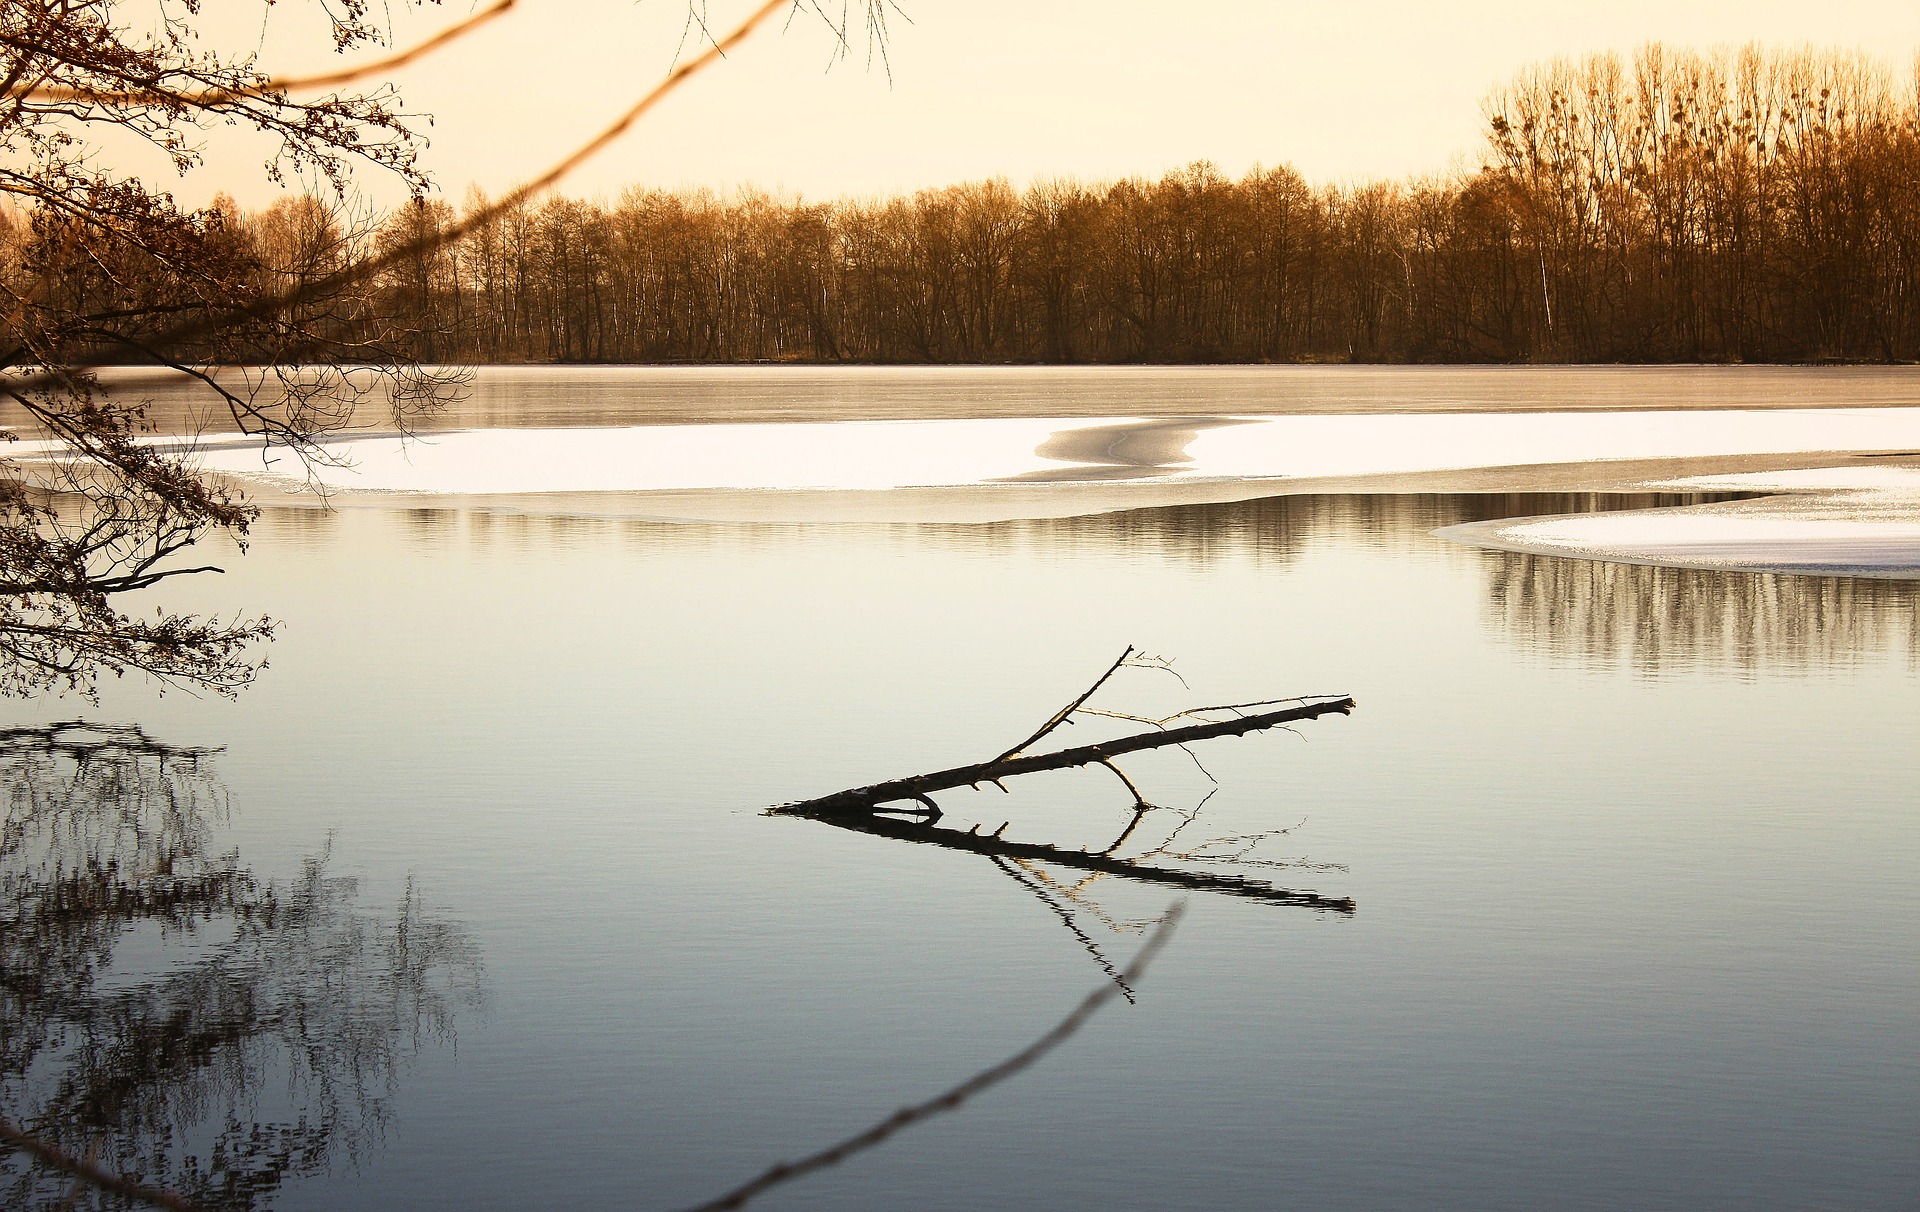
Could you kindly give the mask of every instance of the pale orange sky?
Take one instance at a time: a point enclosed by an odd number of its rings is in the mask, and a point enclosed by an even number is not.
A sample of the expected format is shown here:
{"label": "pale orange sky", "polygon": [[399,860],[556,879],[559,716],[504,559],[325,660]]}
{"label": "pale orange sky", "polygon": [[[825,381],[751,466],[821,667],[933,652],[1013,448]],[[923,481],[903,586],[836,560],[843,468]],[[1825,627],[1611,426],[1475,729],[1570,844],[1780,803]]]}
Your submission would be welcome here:
{"label": "pale orange sky", "polygon": [[[745,184],[817,197],[881,194],[1002,174],[1017,183],[1055,174],[1095,180],[1160,172],[1204,157],[1235,176],[1257,163],[1290,163],[1314,181],[1437,173],[1479,155],[1481,98],[1529,63],[1658,40],[1701,47],[1756,41],[1869,51],[1906,76],[1920,47],[1920,0],[1613,0],[1612,4],[1463,0],[1357,0],[1344,4],[1235,0],[902,0],[911,19],[892,19],[892,77],[865,64],[866,41],[856,39],[854,59],[826,70],[831,43],[822,28],[798,17],[784,33],[774,24],[689,86],[560,188],[573,196],[615,195],[628,184],[730,188]],[[686,9],[678,0],[522,0],[509,15],[395,77],[411,109],[433,114],[427,162],[445,194],[457,202],[470,181],[496,192],[537,171],[601,127],[666,72]],[[259,0],[210,0],[207,29],[227,46],[258,46],[269,71],[299,71],[330,65],[300,4],[275,5],[263,40]],[[260,146],[210,136],[208,165],[180,183],[154,164],[148,180],[194,203],[224,189],[252,208],[278,196],[260,171]],[[420,16],[398,14],[400,42],[411,41],[471,10],[460,0]],[[753,6],[736,0],[710,0],[713,28],[725,29]],[[365,180],[379,202],[397,199],[391,181]]]}

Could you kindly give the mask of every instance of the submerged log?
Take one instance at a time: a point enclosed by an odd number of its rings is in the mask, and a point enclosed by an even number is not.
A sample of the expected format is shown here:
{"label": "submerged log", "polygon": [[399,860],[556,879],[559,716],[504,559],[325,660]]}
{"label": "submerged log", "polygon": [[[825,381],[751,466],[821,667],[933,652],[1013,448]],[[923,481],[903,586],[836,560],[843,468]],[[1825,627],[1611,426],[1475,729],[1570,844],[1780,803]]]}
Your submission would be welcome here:
{"label": "submerged log", "polygon": [[1350,714],[1356,703],[1350,696],[1227,719],[1147,732],[1034,756],[1015,751],[992,760],[848,789],[824,796],[777,806],[772,813],[827,818],[869,816],[891,802],[912,801],[922,804],[931,819],[938,819],[940,811],[929,797],[935,792],[977,786],[1029,773],[1108,763],[1114,758],[1136,752],[1226,736],[1236,736],[1331,714]]}
{"label": "submerged log", "polygon": [[[1124,667],[1172,670],[1166,659],[1143,655],[1130,646],[1094,683],[1056,712],[1037,731],[1006,752],[982,762],[882,782],[769,808],[769,814],[805,817],[858,832],[982,855],[996,860],[1033,861],[1154,884],[1242,897],[1270,903],[1348,914],[1356,911],[1353,899],[1282,888],[1243,875],[1160,866],[1143,861],[1168,852],[1164,849],[1130,859],[1115,854],[1148,813],[1157,810],[1114,760],[1128,754],[1266,730],[1327,715],[1352,713],[1356,701],[1349,696],[1318,695],[1196,708],[1159,719],[1090,707],[1087,701]],[[1006,790],[1003,780],[1025,774],[1100,765],[1118,777],[1134,800],[1132,819],[1114,843],[1099,851],[1005,839],[1006,823],[992,833],[936,827],[944,814],[933,798],[934,793],[991,784]],[[1154,730],[1034,755],[1025,751],[1078,716],[1096,716],[1151,725]]]}

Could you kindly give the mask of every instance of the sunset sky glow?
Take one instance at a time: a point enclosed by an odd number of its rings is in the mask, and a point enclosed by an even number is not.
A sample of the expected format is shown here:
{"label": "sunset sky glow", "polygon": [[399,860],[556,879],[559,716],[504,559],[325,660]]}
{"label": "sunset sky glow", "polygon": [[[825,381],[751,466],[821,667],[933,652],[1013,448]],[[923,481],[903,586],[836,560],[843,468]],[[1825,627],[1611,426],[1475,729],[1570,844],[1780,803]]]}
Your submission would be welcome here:
{"label": "sunset sky glow", "polygon": [[[1920,5],[1906,0],[1628,0],[1605,6],[1486,0],[1364,0],[1338,5],[1229,0],[1182,4],[1096,0],[904,0],[905,14],[889,18],[891,80],[856,30],[851,57],[828,68],[833,41],[816,19],[768,27],[563,184],[565,193],[612,197],[631,184],[728,189],[745,185],[814,197],[885,194],[999,175],[1016,183],[1063,174],[1090,180],[1159,173],[1204,158],[1234,176],[1257,164],[1289,163],[1314,181],[1416,176],[1473,164],[1478,154],[1481,98],[1525,66],[1551,58],[1631,48],[1647,40],[1704,48],[1756,41],[1868,52],[1908,81],[1920,40]],[[433,115],[427,165],[454,202],[471,182],[495,193],[535,173],[600,128],[668,70],[687,12],[676,0],[520,0],[514,11],[395,77],[411,110]],[[212,44],[259,48],[262,66],[279,73],[335,66],[311,10],[278,4],[263,25],[258,0],[212,0],[204,24]],[[222,189],[252,208],[278,196],[260,171],[264,148],[216,133],[207,140],[208,164],[174,187],[156,161],[149,179],[195,203]],[[456,5],[395,14],[395,42],[412,43],[471,10]],[[752,6],[734,0],[712,0],[711,28],[724,31]],[[391,203],[398,187],[369,176],[364,184],[378,202]]]}

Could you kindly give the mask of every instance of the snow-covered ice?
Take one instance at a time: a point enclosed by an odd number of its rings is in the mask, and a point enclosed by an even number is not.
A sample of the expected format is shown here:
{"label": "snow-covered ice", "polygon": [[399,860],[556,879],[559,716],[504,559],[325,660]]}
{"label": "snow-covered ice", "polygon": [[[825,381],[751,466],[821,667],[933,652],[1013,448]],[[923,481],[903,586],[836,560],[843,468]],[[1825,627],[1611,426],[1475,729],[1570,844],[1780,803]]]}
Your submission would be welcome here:
{"label": "snow-covered ice", "polygon": [[463,430],[407,439],[392,435],[343,436],[325,443],[332,462],[312,465],[234,438],[208,441],[197,454],[206,469],[294,493],[320,485],[343,501],[433,496],[538,498],[542,494],[766,493],[799,490],[847,495],[929,488],[965,492],[989,485],[1045,486],[1053,512],[1112,508],[1218,498],[1222,486],[1246,485],[1242,497],[1289,490],[1289,481],[1338,480],[1349,492],[1378,477],[1382,492],[1395,490],[1387,477],[1455,471],[1604,464],[1613,461],[1807,455],[1803,468],[1647,482],[1654,489],[1775,494],[1762,499],[1691,507],[1475,524],[1441,532],[1460,541],[1531,551],[1668,564],[1920,575],[1920,467],[1846,464],[1854,454],[1894,457],[1920,452],[1920,407],[1797,409],[1366,414],[858,421]]}
{"label": "snow-covered ice", "polygon": [[1469,542],[1515,550],[1677,566],[1920,577],[1920,468],[1897,466],[1821,466],[1793,470],[1701,476],[1651,482],[1646,487],[1701,492],[1748,492],[1773,494],[1754,499],[1672,508],[1497,522],[1447,528],[1439,533]]}
{"label": "snow-covered ice", "polygon": [[[1920,408],[1741,411],[1324,415],[1189,418],[944,420],[647,426],[600,429],[475,429],[404,440],[391,436],[344,438],[327,446],[344,466],[317,468],[318,479],[332,490],[480,494],[809,489],[875,490],[976,485],[995,482],[1255,480],[1388,475],[1460,469],[1724,455],[1920,449]],[[256,444],[229,442],[203,451],[208,469],[290,485],[304,482],[306,469],[283,454],[270,464]]]}

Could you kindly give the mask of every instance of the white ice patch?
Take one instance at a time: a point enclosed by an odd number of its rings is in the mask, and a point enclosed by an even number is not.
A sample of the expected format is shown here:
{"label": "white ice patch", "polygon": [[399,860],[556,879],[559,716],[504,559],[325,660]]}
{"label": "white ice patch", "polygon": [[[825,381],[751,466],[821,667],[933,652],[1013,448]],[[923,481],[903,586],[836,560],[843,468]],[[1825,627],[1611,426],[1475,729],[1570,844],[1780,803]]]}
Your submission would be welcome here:
{"label": "white ice patch", "polygon": [[[903,421],[649,426],[603,429],[480,429],[417,438],[371,437],[331,441],[327,449],[345,465],[314,469],[331,490],[475,495],[728,489],[879,489],[968,486],[1016,477],[1106,467],[1102,434],[1140,425],[1143,418]],[[1200,431],[1186,447],[1187,459],[1139,469],[1132,482],[1343,477],[1607,460],[1920,448],[1920,408],[1743,411],[1275,416]],[[307,470],[284,452],[268,463],[257,446],[234,444],[204,451],[207,469],[292,484],[304,483]],[[1037,449],[1062,434],[1084,437],[1086,450],[1073,457],[1042,457]]]}
{"label": "white ice patch", "polygon": [[1512,541],[1538,546],[1556,546],[1592,552],[1605,551],[1624,552],[1654,547],[1667,551],[1692,548],[1722,550],[1751,549],[1757,553],[1777,544],[1802,548],[1811,543],[1857,544],[1865,541],[1914,544],[1920,552],[1920,515],[1905,521],[1849,518],[1807,518],[1715,512],[1715,506],[1667,513],[1637,512],[1556,518],[1503,528],[1498,533]]}
{"label": "white ice patch", "polygon": [[1826,467],[1776,471],[1696,476],[1649,482],[1651,488],[1706,492],[1775,492],[1782,493],[1892,490],[1920,492],[1920,468],[1870,465],[1849,467]]}
{"label": "white ice patch", "polygon": [[1678,508],[1560,517],[1453,527],[1441,532],[1464,541],[1518,550],[1644,563],[1757,570],[1838,571],[1890,576],[1920,576],[1920,468],[1855,466],[1704,476],[1653,483],[1649,487],[1707,491],[1767,492],[1779,494],[1758,499]]}
{"label": "white ice patch", "polygon": [[1912,450],[1920,446],[1920,409],[1821,409],[1811,410],[1572,413],[1439,414],[1380,416],[1294,416],[1202,433],[1190,446],[1195,474],[1236,477],[1295,476],[1359,476],[1447,470],[1619,460],[1832,451]]}
{"label": "white ice patch", "polygon": [[[343,466],[315,466],[316,478],[330,490],[475,495],[725,489],[881,489],[929,485],[954,485],[1025,474],[1051,465],[1033,451],[1067,424],[1043,420],[991,420],[967,422],[917,421],[802,424],[730,424],[582,429],[485,429],[432,434],[407,440],[385,437],[329,441],[325,450]],[[208,470],[274,481],[305,483],[307,469],[282,450],[268,463],[257,443],[204,450],[200,461]]]}

